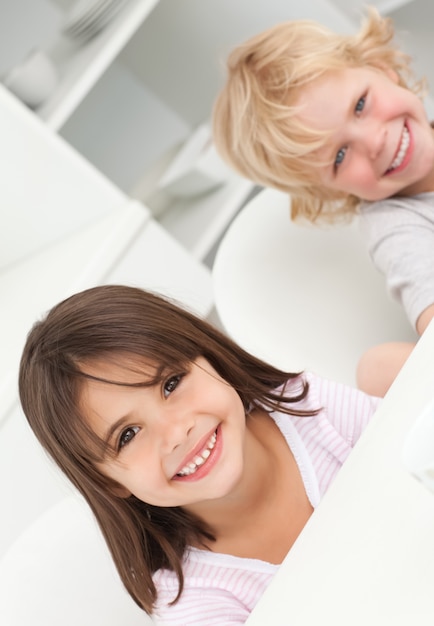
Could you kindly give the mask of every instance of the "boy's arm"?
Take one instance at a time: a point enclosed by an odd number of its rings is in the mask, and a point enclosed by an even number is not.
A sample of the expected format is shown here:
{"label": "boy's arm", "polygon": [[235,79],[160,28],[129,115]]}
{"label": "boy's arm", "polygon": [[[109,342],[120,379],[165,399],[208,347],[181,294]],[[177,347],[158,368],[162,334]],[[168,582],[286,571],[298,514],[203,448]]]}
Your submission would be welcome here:
{"label": "boy's arm", "polygon": [[419,335],[422,335],[426,329],[429,323],[434,316],[434,304],[429,305],[420,315],[417,320],[416,325],[416,329]]}

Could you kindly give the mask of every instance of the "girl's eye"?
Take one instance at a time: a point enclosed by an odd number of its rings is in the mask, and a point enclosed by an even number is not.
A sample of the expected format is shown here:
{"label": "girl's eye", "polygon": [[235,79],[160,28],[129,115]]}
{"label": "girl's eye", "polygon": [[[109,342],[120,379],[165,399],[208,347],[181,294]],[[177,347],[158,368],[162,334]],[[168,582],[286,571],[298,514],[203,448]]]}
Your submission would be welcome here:
{"label": "girl's eye", "polygon": [[357,102],[357,103],[355,107],[355,112],[358,113],[362,112],[365,106],[366,101],[366,97],[364,96],[362,96]]}
{"label": "girl's eye", "polygon": [[130,442],[136,435],[139,432],[140,428],[138,427],[127,427],[121,432],[118,443],[118,450],[120,450]]}
{"label": "girl's eye", "polygon": [[163,386],[163,393],[164,397],[168,397],[177,387],[183,377],[182,373],[177,375],[173,376],[166,380]]}
{"label": "girl's eye", "polygon": [[346,148],[341,148],[337,153],[334,164],[335,169],[337,169],[342,163],[345,157],[346,152]]}

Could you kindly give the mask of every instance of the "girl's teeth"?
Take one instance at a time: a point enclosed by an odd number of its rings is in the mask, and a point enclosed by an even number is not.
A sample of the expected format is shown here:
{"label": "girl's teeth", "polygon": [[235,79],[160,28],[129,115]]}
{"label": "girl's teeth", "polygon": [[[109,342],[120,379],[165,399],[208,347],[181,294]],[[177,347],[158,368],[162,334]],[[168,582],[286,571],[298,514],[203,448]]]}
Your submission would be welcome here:
{"label": "girl's teeth", "polygon": [[216,433],[213,433],[202,452],[194,457],[193,461],[190,462],[180,470],[176,475],[180,477],[190,475],[196,472],[199,467],[204,464],[209,457],[213,448],[214,448],[216,441]]}
{"label": "girl's teeth", "polygon": [[409,133],[408,129],[404,126],[401,143],[398,153],[388,171],[392,171],[401,165],[407,151],[410,141]]}

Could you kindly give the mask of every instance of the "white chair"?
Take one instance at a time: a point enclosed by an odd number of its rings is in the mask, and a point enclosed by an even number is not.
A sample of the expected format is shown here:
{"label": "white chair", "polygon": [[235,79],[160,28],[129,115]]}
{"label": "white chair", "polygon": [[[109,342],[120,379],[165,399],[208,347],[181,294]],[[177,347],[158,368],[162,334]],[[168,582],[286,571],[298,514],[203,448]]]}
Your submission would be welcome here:
{"label": "white chair", "polygon": [[78,496],[66,498],[48,510],[27,528],[6,553],[0,562],[0,625],[5,626],[145,626],[154,622],[133,601],[124,589],[99,530],[87,506]]}
{"label": "white chair", "polygon": [[277,366],[293,371],[308,369],[326,377],[354,385],[357,360],[367,348],[378,343],[397,340],[414,341],[416,336],[399,304],[387,295],[384,279],[375,269],[369,257],[356,219],[347,224],[323,227],[297,224],[290,220],[290,203],[288,195],[266,188],[245,205],[229,227],[218,248],[213,267],[213,277],[216,311],[225,330],[242,347]]}

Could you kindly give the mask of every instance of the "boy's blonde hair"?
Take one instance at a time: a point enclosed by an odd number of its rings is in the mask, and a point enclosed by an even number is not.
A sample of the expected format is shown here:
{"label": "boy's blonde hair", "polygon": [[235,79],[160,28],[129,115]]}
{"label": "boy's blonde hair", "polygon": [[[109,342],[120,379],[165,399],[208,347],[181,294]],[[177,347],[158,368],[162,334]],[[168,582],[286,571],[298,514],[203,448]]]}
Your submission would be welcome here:
{"label": "boy's blonde hair", "polygon": [[252,38],[232,51],[227,62],[228,80],[216,101],[213,114],[213,129],[216,146],[222,157],[240,174],[262,185],[275,188],[291,194],[291,218],[302,216],[313,222],[320,217],[330,222],[339,215],[354,213],[361,199],[325,187],[319,180],[314,153],[326,143],[327,136],[301,125],[297,117],[299,110],[295,105],[300,89],[326,73],[352,67],[392,68],[397,74],[400,85],[419,94],[423,82],[415,83],[410,67],[410,58],[393,44],[394,29],[391,19],[382,17],[375,9],[370,8],[359,32],[353,35],[340,35],[315,22],[304,20],[281,23]]}

